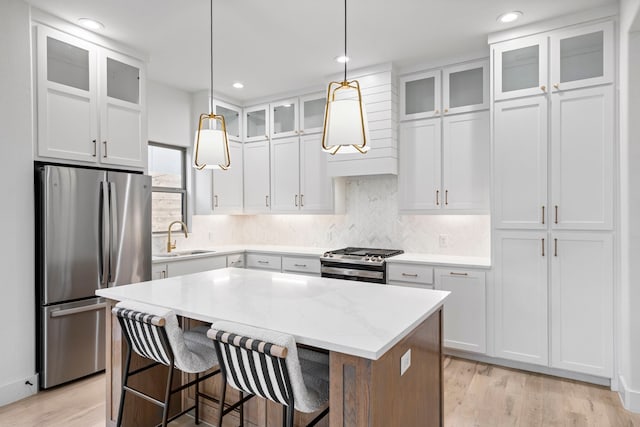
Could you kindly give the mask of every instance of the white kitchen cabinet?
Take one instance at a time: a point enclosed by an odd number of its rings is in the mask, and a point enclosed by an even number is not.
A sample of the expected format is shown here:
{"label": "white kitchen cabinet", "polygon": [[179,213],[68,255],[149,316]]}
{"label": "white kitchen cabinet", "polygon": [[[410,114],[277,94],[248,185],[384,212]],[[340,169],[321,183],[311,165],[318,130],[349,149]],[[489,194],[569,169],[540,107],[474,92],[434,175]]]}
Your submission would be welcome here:
{"label": "white kitchen cabinet", "polygon": [[300,134],[308,134],[323,132],[325,110],[326,108],[326,93],[324,92],[306,95],[299,97],[299,126]]}
{"label": "white kitchen cabinet", "polygon": [[243,212],[243,146],[241,142],[229,141],[229,149],[231,161],[231,167],[227,170],[213,170],[212,179],[213,196],[212,203],[213,213],[226,214],[238,214]]}
{"label": "white kitchen cabinet", "polygon": [[168,269],[167,264],[154,264],[156,263],[152,264],[152,275],[151,280],[158,280],[163,279],[168,277],[167,273]]}
{"label": "white kitchen cabinet", "polygon": [[401,123],[400,130],[399,177],[399,207],[401,212],[406,213],[426,211],[432,213],[489,212],[490,162],[490,133],[488,112],[475,112],[438,119],[423,120]]}
{"label": "white kitchen cabinet", "polygon": [[494,286],[495,297],[494,306],[494,349],[496,357],[547,366],[549,361],[548,332],[548,291],[547,282],[549,252],[547,231],[498,231],[494,233],[495,255]]}
{"label": "white kitchen cabinet", "polygon": [[484,354],[486,350],[486,293],[485,272],[462,269],[439,268],[435,270],[435,289],[452,292],[444,303],[443,318],[443,345],[449,348]]}
{"label": "white kitchen cabinet", "polygon": [[246,254],[246,268],[251,269],[255,269],[277,271],[281,271],[282,267],[282,257],[279,255],[275,255],[267,253],[250,252]]}
{"label": "white kitchen cabinet", "polygon": [[296,97],[275,102],[270,104],[270,134],[271,138],[279,138],[297,136],[299,132],[298,101]]}
{"label": "white kitchen cabinet", "polygon": [[39,158],[51,158],[143,169],[146,165],[145,64],[141,61],[101,47],[45,26],[37,26],[36,60],[38,124],[37,153]]}
{"label": "white kitchen cabinet", "polygon": [[550,256],[551,262],[551,290],[550,301],[551,323],[551,366],[601,377],[611,378],[613,373],[613,275],[612,236],[608,233],[558,231],[552,233]]}
{"label": "white kitchen cabinet", "polygon": [[477,62],[462,64],[444,68],[442,80],[443,84],[443,111],[444,115],[456,114],[489,109],[489,60],[485,60]]}
{"label": "white kitchen cabinet", "polygon": [[429,119],[400,123],[399,150],[399,172],[398,176],[399,196],[399,207],[400,211],[434,210],[440,207],[441,196],[440,192],[441,184],[441,121],[437,119]]}
{"label": "white kitchen cabinet", "polygon": [[271,197],[272,201],[271,206],[272,211],[286,213],[298,212],[300,203],[299,178],[300,163],[299,162],[299,136],[295,136],[284,138],[272,139],[271,144]]}
{"label": "white kitchen cabinet", "polygon": [[167,263],[167,277],[173,277],[200,272],[224,268],[227,268],[227,257],[223,255],[221,256],[203,257],[188,259],[178,260]]}
{"label": "white kitchen cabinet", "polygon": [[554,92],[610,83],[614,81],[614,26],[612,21],[560,30],[550,34],[550,67],[551,91]]}
{"label": "white kitchen cabinet", "polygon": [[295,256],[282,256],[282,272],[286,272],[314,276],[320,276],[321,268],[319,256],[307,257]]}
{"label": "white kitchen cabinet", "polygon": [[614,152],[615,140],[613,86],[602,86],[552,94],[551,99],[551,207],[553,211],[550,221],[552,228],[565,229],[600,230],[611,230],[613,226],[614,182]]}
{"label": "white kitchen cabinet", "polygon": [[391,285],[428,289],[433,289],[434,285],[434,270],[432,266],[412,263],[400,263],[396,262],[390,263],[388,261],[387,268],[387,283]]}
{"label": "white kitchen cabinet", "polygon": [[320,149],[321,145],[322,134],[306,134],[300,137],[299,159],[300,169],[300,211],[304,213],[334,213],[335,209],[335,201],[333,179],[328,176],[328,158],[329,154]]}
{"label": "white kitchen cabinet", "polygon": [[441,96],[441,70],[434,70],[401,77],[400,80],[401,101],[400,120],[409,120],[431,118],[440,116]]}
{"label": "white kitchen cabinet", "polygon": [[215,113],[224,117],[228,137],[230,141],[242,141],[242,112],[241,108],[221,101],[215,101],[214,108]]}
{"label": "white kitchen cabinet", "polygon": [[244,268],[245,266],[245,255],[244,253],[241,253],[237,254],[233,254],[227,255],[227,267]]}
{"label": "white kitchen cabinet", "polygon": [[510,228],[545,229],[548,221],[547,188],[547,148],[548,106],[546,97],[532,97],[507,101],[494,104],[494,132],[493,149],[494,199],[493,206],[494,226],[499,229]]}
{"label": "white kitchen cabinet", "polygon": [[544,95],[548,90],[548,35],[535,35],[500,43],[492,47],[492,55],[494,63],[493,75],[494,89],[494,97],[495,101],[535,95]]}
{"label": "white kitchen cabinet", "polygon": [[244,108],[244,142],[250,142],[268,140],[269,138],[269,105],[267,104]]}
{"label": "white kitchen cabinet", "polygon": [[246,213],[264,213],[270,211],[270,168],[269,141],[265,140],[260,142],[244,143],[244,166],[243,170],[244,186],[244,208]]}

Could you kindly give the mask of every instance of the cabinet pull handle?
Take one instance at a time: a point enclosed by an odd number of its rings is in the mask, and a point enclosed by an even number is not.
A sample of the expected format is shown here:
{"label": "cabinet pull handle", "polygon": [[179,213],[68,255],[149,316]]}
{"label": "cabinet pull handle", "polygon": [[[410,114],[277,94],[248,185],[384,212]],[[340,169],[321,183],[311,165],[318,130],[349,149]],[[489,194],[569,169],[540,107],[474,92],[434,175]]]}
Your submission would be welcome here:
{"label": "cabinet pull handle", "polygon": [[107,141],[105,141],[107,140],[103,141],[104,149],[103,158],[107,158]]}
{"label": "cabinet pull handle", "polygon": [[545,254],[545,240],[546,239],[542,238],[542,255],[544,258]]}
{"label": "cabinet pull handle", "polygon": [[445,190],[445,205],[448,205],[448,190]]}
{"label": "cabinet pull handle", "polygon": [[92,139],[93,147],[93,152],[92,157],[96,157],[97,155],[97,141],[95,138],[93,141]]}
{"label": "cabinet pull handle", "polygon": [[542,220],[541,222],[544,226],[545,222],[545,207],[543,204],[542,209]]}
{"label": "cabinet pull handle", "polygon": [[555,224],[558,224],[558,205],[555,205]]}
{"label": "cabinet pull handle", "polygon": [[466,273],[450,272],[450,275],[457,276],[468,276],[469,274],[465,272]]}
{"label": "cabinet pull handle", "polygon": [[265,206],[268,207],[269,207],[268,197],[270,196],[266,195],[265,198]]}
{"label": "cabinet pull handle", "polygon": [[258,263],[261,264],[269,264],[269,261],[266,261],[258,260]]}
{"label": "cabinet pull handle", "polygon": [[302,194],[300,194],[300,206],[303,207],[304,207],[304,204],[303,199],[304,195]]}
{"label": "cabinet pull handle", "polygon": [[419,274],[413,273],[415,274],[404,273],[403,271],[402,276],[407,277],[416,277],[417,279],[418,275]]}
{"label": "cabinet pull handle", "polygon": [[296,207],[298,207],[298,197],[297,193],[294,197],[294,202]]}
{"label": "cabinet pull handle", "polygon": [[545,85],[541,85],[543,86],[540,86],[540,89],[544,92],[546,92],[546,88],[547,89]]}
{"label": "cabinet pull handle", "polygon": [[308,266],[305,264],[294,264],[295,267],[301,267],[305,268]]}
{"label": "cabinet pull handle", "polygon": [[218,207],[218,195],[214,195],[214,207]]}
{"label": "cabinet pull handle", "polygon": [[558,239],[556,238],[554,238],[554,257],[557,257],[558,255]]}
{"label": "cabinet pull handle", "polygon": [[439,190],[436,190],[436,206],[439,206],[440,205],[439,200]]}
{"label": "cabinet pull handle", "polygon": [[166,278],[167,277],[166,272],[167,271],[163,270],[161,272],[161,276],[162,278]]}

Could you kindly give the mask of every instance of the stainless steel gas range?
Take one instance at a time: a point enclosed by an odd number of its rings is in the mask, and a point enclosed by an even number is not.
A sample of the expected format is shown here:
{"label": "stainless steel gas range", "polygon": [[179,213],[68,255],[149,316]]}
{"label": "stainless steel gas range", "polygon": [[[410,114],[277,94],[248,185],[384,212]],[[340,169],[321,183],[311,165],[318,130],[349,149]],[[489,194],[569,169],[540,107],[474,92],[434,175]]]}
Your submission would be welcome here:
{"label": "stainless steel gas range", "polygon": [[397,255],[402,254],[404,250],[377,249],[348,247],[347,248],[326,252],[321,257],[321,275],[322,277],[378,283],[386,284],[386,258]]}

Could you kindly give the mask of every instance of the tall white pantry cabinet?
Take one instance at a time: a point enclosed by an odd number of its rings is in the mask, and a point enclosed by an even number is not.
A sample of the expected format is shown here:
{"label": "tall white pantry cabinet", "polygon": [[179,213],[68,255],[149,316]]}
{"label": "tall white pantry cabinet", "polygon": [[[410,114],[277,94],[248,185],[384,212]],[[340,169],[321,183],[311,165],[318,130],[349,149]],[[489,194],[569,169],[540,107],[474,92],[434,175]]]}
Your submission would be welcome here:
{"label": "tall white pantry cabinet", "polygon": [[613,376],[613,270],[615,114],[614,93],[614,32],[613,21],[596,22],[498,42],[491,45],[492,89],[492,113],[493,211],[495,284],[494,353],[496,357],[606,378]]}

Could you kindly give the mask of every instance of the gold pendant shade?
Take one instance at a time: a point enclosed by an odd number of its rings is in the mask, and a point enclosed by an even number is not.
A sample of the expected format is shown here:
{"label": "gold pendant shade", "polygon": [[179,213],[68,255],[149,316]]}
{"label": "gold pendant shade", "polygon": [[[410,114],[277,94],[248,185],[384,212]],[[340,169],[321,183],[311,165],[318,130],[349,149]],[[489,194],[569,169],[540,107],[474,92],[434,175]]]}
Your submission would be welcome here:
{"label": "gold pendant shade", "polygon": [[[206,169],[216,169],[227,170],[230,166],[229,144],[228,141],[225,121],[223,116],[211,113],[200,115],[198,129],[195,136],[194,147],[194,167],[199,170]],[[208,128],[202,125],[208,122]]]}
{"label": "gold pendant shade", "polygon": [[346,81],[340,82],[329,82],[323,132],[322,145],[323,150],[333,155],[339,152],[345,153],[359,153],[364,154],[370,149],[367,145],[368,133],[368,123],[365,109],[362,103],[362,96],[358,80]]}

